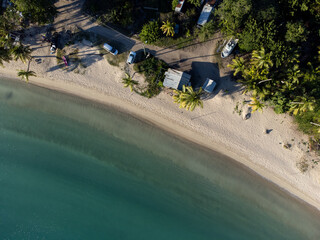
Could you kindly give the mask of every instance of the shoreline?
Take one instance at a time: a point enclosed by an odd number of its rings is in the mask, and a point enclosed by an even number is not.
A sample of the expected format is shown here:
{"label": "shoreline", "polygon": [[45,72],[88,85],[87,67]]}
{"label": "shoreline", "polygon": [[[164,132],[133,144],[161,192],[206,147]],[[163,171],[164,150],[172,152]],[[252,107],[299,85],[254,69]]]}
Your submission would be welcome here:
{"label": "shoreline", "polygon": [[[233,161],[257,175],[261,177],[268,182],[277,186],[282,191],[288,194],[309,207],[320,210],[320,203],[285,180],[269,170],[250,161],[250,156],[232,149],[226,143],[214,141],[208,138],[200,133],[188,128],[169,118],[140,107],[127,100],[104,93],[97,90],[60,80],[51,80],[46,78],[32,77],[28,83],[44,88],[85,99],[100,104],[107,105],[136,117],[141,120],[150,123],[175,136],[194,143],[208,149],[231,158]],[[2,69],[0,71],[0,76],[9,79],[14,79],[20,81],[18,77],[16,77],[13,71],[9,72]]]}

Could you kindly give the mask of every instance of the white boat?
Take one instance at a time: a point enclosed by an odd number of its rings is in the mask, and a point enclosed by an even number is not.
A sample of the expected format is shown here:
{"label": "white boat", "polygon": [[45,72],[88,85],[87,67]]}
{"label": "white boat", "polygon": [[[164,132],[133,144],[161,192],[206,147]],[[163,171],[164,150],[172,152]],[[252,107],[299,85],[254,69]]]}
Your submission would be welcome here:
{"label": "white boat", "polygon": [[231,53],[237,44],[238,43],[238,39],[234,39],[232,37],[224,47],[221,53],[221,57],[224,58],[228,57]]}

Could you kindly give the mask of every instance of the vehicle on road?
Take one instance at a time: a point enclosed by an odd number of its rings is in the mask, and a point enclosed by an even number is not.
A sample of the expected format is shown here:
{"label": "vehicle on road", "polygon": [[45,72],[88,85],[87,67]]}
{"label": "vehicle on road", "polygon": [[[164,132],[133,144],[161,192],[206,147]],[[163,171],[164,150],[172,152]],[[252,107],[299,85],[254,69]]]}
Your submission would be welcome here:
{"label": "vehicle on road", "polygon": [[117,55],[118,54],[118,50],[106,43],[104,43],[103,48],[109,52],[113,55]]}
{"label": "vehicle on road", "polygon": [[129,53],[129,55],[127,61],[128,64],[130,64],[134,63],[136,56],[136,52],[132,51]]}

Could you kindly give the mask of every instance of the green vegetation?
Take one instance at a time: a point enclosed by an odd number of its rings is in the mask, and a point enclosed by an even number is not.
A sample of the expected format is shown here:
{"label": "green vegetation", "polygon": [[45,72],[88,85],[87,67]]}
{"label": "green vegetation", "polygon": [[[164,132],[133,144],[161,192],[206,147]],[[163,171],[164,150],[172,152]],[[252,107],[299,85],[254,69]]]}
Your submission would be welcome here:
{"label": "green vegetation", "polygon": [[20,12],[26,17],[30,19],[33,23],[34,22],[42,24],[50,22],[52,22],[54,17],[57,13],[57,11],[54,5],[55,1],[53,0],[13,0],[11,1],[15,4],[15,8]]}
{"label": "green vegetation", "polygon": [[201,3],[201,0],[186,0],[195,6],[198,7],[200,7]]}
{"label": "green vegetation", "polygon": [[37,76],[36,75],[34,71],[29,71],[19,70],[18,75],[20,77],[23,79],[25,79],[27,83],[29,81],[29,77],[33,76]]}
{"label": "green vegetation", "polygon": [[179,2],[179,0],[172,0],[172,10],[176,10],[175,9]]}
{"label": "green vegetation", "polygon": [[[22,28],[21,23],[23,18],[17,13],[16,9],[10,8],[5,9],[7,10],[0,16],[0,64],[3,68],[3,62],[9,62],[14,59],[15,61],[20,60],[25,63],[28,61],[30,65],[31,55],[32,51],[29,46],[23,46],[20,41],[17,35],[11,33]],[[19,76],[24,77],[28,81],[29,76],[33,76],[34,72],[30,71],[25,71],[21,70],[19,73]],[[29,69],[29,64],[28,67]]]}
{"label": "green vegetation", "polygon": [[222,30],[225,34],[229,34],[239,38],[239,48],[245,56],[233,59],[229,67],[233,69],[236,77],[245,87],[245,92],[250,92],[253,97],[250,106],[255,110],[262,110],[264,106],[272,106],[276,113],[289,113],[295,117],[300,129],[314,137],[315,141],[320,142],[320,50],[319,36],[320,32],[320,1],[305,1],[283,0],[279,1],[253,0],[224,0],[216,12]]}
{"label": "green vegetation", "polygon": [[182,91],[176,90],[174,90],[175,95],[173,96],[174,102],[179,104],[179,108],[184,108],[187,110],[193,111],[196,107],[201,106],[199,107],[203,108],[203,103],[201,99],[202,89],[201,87],[198,91],[194,91],[192,87],[183,85],[183,87]]}
{"label": "green vegetation", "polygon": [[165,34],[167,36],[174,36],[175,33],[174,30],[175,23],[173,22],[168,21],[170,20],[165,21],[167,22],[163,21],[163,24],[160,29],[164,32],[162,33]]}
{"label": "green vegetation", "polygon": [[22,78],[20,79],[25,79],[27,83],[29,81],[29,77],[33,76],[37,76],[36,75],[34,71],[31,71],[29,70],[30,66],[31,59],[29,59],[28,66],[26,71],[24,70],[19,70],[17,75],[20,77]]}
{"label": "green vegetation", "polygon": [[147,42],[148,44],[156,42],[160,37],[161,35],[160,29],[158,21],[149,21],[148,23],[144,24],[140,34],[140,37],[143,42]]}
{"label": "green vegetation", "polygon": [[114,8],[107,10],[107,13],[103,14],[98,18],[98,22],[103,23],[111,23],[118,24],[121,26],[125,27],[133,23],[134,19],[133,18],[133,3],[129,1],[126,1],[123,5],[119,5],[114,7]]}
{"label": "green vegetation", "polygon": [[125,88],[128,87],[129,87],[129,88],[131,92],[133,91],[135,86],[138,85],[138,82],[132,79],[132,77],[127,73],[126,72],[126,77],[122,79],[122,83],[123,83]]}
{"label": "green vegetation", "polygon": [[136,72],[143,73],[145,77],[147,85],[146,87],[140,88],[135,92],[137,92],[143,96],[150,98],[159,94],[162,86],[163,86],[164,74],[168,67],[166,63],[154,57],[150,57],[143,61],[134,65],[134,69]]}

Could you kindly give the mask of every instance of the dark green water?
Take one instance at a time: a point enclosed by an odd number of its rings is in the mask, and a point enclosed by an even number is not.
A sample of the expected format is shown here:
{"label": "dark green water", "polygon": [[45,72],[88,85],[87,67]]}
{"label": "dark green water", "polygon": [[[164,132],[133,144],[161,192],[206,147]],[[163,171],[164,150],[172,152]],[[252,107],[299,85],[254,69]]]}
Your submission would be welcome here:
{"label": "dark green water", "polygon": [[0,239],[138,239],[181,239],[185,240],[216,239],[320,239],[320,215],[292,198],[264,180],[227,158],[191,143],[180,140],[142,121],[113,109],[97,105],[83,100],[15,81],[0,80]]}

